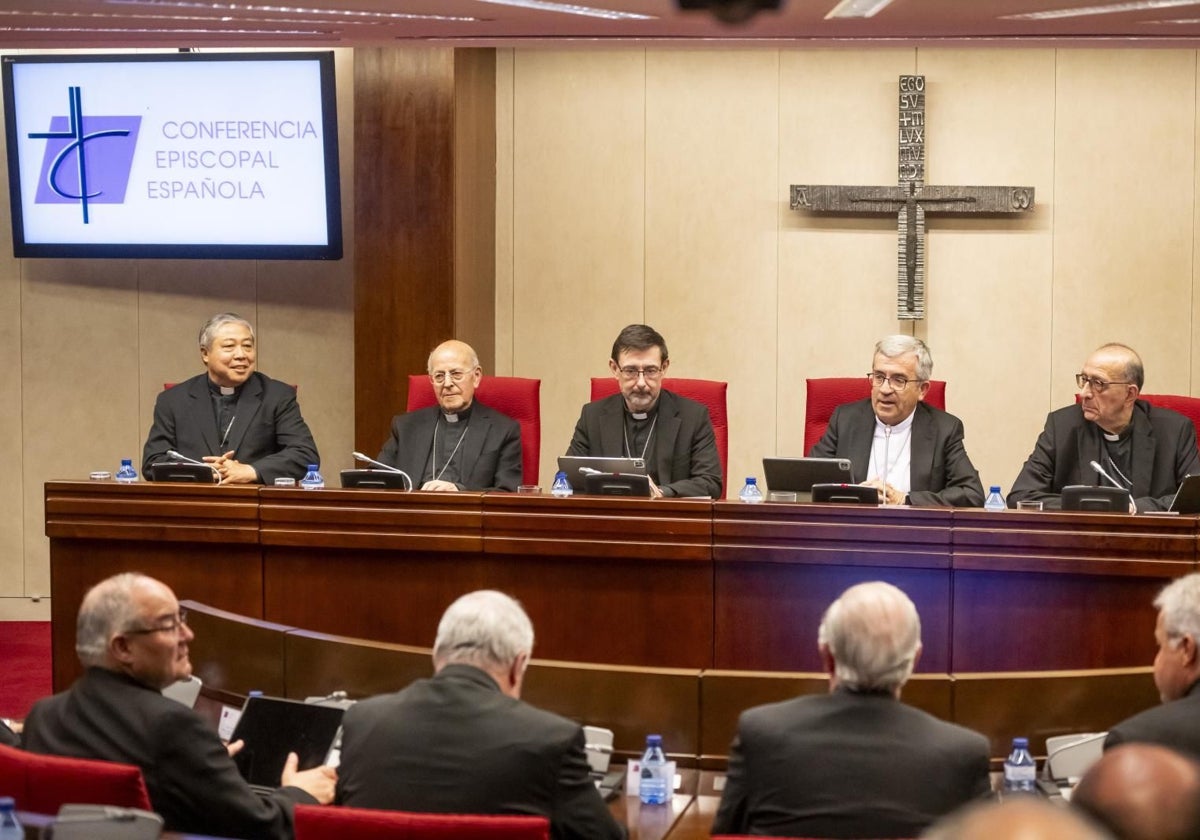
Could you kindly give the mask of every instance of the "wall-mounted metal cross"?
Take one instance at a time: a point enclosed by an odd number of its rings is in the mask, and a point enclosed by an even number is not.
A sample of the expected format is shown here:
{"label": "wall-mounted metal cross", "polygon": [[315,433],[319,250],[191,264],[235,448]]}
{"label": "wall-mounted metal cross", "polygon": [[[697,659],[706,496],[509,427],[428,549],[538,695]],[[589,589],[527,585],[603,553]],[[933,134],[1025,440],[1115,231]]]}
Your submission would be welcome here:
{"label": "wall-mounted metal cross", "polygon": [[790,207],[795,210],[848,214],[898,214],[898,272],[897,317],[902,320],[919,320],[925,318],[925,214],[1012,214],[1029,211],[1034,205],[1034,187],[968,186],[925,186],[925,118],[925,76],[903,75],[899,77],[899,183],[897,187],[873,186],[791,185]]}

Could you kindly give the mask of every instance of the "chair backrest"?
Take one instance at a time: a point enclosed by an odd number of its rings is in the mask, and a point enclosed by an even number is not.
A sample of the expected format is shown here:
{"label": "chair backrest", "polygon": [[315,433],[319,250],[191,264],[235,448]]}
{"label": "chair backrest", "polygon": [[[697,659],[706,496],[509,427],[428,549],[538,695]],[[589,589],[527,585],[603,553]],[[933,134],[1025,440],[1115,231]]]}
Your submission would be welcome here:
{"label": "chair backrest", "polygon": [[549,823],[546,818],[534,816],[433,814],[297,804],[295,808],[294,824],[295,840],[549,840]]}
{"label": "chair backrest", "polygon": [[108,805],[152,810],[141,769],[133,765],[105,761],[36,754],[0,745],[0,784],[5,794],[14,796],[19,808],[36,813],[55,814],[64,803]]}
{"label": "chair backrest", "polygon": [[[512,418],[520,424],[522,448],[522,484],[537,484],[540,459],[540,380],[520,377],[483,376],[474,396],[488,406]],[[436,398],[428,376],[424,374],[409,374],[407,412],[437,405]]]}
{"label": "chair backrest", "polygon": [[1180,395],[1154,394],[1141,394],[1140,397],[1155,406],[1170,409],[1178,412],[1189,418],[1197,429],[1198,441],[1200,447],[1200,398]]}
{"label": "chair backrest", "polygon": [[[708,410],[713,428],[722,471],[722,498],[727,497],[729,487],[727,462],[728,458],[728,437],[727,382],[714,380],[679,378],[664,378],[662,388],[705,405]],[[591,382],[591,401],[610,396],[619,392],[619,386],[615,377],[592,377]]]}
{"label": "chair backrest", "polygon": [[[807,396],[805,418],[804,452],[806,455],[825,433],[834,410],[840,405],[869,397],[871,392],[870,382],[865,375],[854,377],[839,377],[807,379]],[[932,379],[924,401],[935,408],[945,410],[945,396],[946,382]]]}

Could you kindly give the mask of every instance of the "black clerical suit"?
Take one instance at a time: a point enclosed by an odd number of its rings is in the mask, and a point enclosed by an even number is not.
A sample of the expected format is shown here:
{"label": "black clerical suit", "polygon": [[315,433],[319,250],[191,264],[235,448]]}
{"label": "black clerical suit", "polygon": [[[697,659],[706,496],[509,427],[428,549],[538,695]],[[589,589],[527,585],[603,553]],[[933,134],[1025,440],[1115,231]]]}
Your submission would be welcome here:
{"label": "black clerical suit", "polygon": [[990,794],[988,741],[982,734],[942,721],[897,700],[890,694],[862,693],[841,689],[828,694],[812,695],[751,709],[741,715],[730,755],[728,776],[711,833],[834,838],[913,838],[932,822],[966,803]]}
{"label": "black clerical suit", "polygon": [[[499,490],[515,491],[522,481],[522,447],[519,422],[474,399],[467,415],[459,420],[468,424],[459,448],[449,463],[458,477],[455,483],[460,490]],[[430,454],[433,448],[435,428],[447,426],[438,407],[429,407],[393,417],[391,435],[376,459],[407,472],[417,490],[429,476]],[[445,453],[439,456],[439,465],[445,465],[444,457]]]}
{"label": "black clerical suit", "polygon": [[1158,744],[1184,753],[1200,762],[1200,683],[1194,683],[1183,697],[1151,708],[1131,717],[1111,728],[1103,745],[1107,749],[1122,743],[1141,742]]}
{"label": "black clerical suit", "polygon": [[238,390],[238,397],[226,429],[219,429],[207,373],[203,373],[160,393],[156,400],[153,423],[144,447],[142,467],[144,477],[150,478],[149,467],[159,461],[171,460],[166,453],[171,449],[196,460],[233,450],[235,460],[254,467],[261,483],[272,484],[277,477],[303,478],[309,464],[320,464],[319,457],[312,435],[301,414],[294,387],[254,372]]}
{"label": "black clerical suit", "polygon": [[36,753],[105,760],[137,765],[142,770],[153,809],[163,817],[167,830],[234,838],[289,839],[292,835],[292,802],[316,804],[315,800],[299,788],[283,787],[264,797],[252,792],[216,734],[193,710],[124,674],[93,666],[67,691],[36,702],[27,717],[23,733],[24,748]]}
{"label": "black clerical suit", "polygon": [[[653,412],[657,412],[650,448],[653,457],[647,459],[647,472],[666,496],[704,496],[720,499],[723,485],[721,465],[714,432],[707,408],[703,404],[662,389]],[[584,405],[566,454],[572,456],[631,457],[626,441],[626,410],[623,396],[619,393]]]}
{"label": "black clerical suit", "polygon": [[[1070,405],[1048,414],[1045,426],[1007,497],[1008,505],[1014,508],[1019,500],[1042,500],[1047,509],[1060,509],[1062,488],[1074,485],[1113,486],[1089,465],[1094,460],[1104,465],[1103,429],[1085,418],[1079,405]],[[1134,403],[1131,421],[1131,490],[1138,512],[1168,509],[1178,486],[1187,475],[1200,472],[1195,427],[1188,418],[1172,410],[1154,406],[1142,399]]]}
{"label": "black clerical suit", "polygon": [[589,777],[583,730],[578,724],[503,694],[494,680],[480,668],[452,663],[429,679],[418,680],[397,693],[361,701],[347,710],[344,719],[337,802],[346,806],[441,813],[518,814],[547,816],[555,840],[616,840],[625,836],[624,828],[616,823]]}
{"label": "black clerical suit", "polygon": [[[965,450],[963,425],[959,418],[919,401],[914,411],[911,431],[909,504],[920,506],[982,507],[985,494],[977,473]],[[877,421],[871,401],[867,398],[838,406],[834,411],[826,432],[809,453],[809,457],[846,458],[851,460],[853,480],[860,483],[866,480]]]}

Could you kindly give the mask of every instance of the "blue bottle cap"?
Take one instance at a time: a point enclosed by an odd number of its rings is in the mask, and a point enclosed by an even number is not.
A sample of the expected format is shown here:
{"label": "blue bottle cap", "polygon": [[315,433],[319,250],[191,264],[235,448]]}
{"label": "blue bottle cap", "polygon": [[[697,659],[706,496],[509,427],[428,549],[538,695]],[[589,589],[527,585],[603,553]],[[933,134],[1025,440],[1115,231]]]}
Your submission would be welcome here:
{"label": "blue bottle cap", "polygon": [[657,734],[651,734],[646,737],[647,747],[661,747],[662,741],[661,735]]}

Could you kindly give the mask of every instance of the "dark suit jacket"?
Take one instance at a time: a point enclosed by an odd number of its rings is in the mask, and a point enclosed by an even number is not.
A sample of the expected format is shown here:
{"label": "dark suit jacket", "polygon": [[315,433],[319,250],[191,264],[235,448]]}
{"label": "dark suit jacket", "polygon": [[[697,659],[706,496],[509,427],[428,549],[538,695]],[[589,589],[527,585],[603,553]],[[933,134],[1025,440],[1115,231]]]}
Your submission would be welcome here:
{"label": "dark suit jacket", "polygon": [[281,788],[268,797],[260,797],[249,788],[215,732],[192,710],[123,674],[93,666],[67,691],[35,703],[26,720],[23,735],[25,749],[37,753],[115,761],[139,766],[144,775],[152,805],[169,830],[235,838],[291,838],[293,801],[315,804],[315,800],[299,788]]}
{"label": "dark suit jacket", "polygon": [[937,818],[990,793],[988,741],[981,734],[937,719],[884,694],[862,694],[839,690],[830,694],[806,696],[744,711],[732,746],[727,779],[712,834],[757,834],[801,837],[866,838],[914,837]]}
{"label": "dark suit jacket", "polygon": [[[1110,486],[1110,482],[1098,476],[1088,463],[1093,460],[1102,461],[1102,432],[1096,424],[1085,420],[1079,405],[1071,405],[1049,413],[1044,428],[1007,497],[1010,508],[1023,499],[1041,499],[1048,510],[1061,508],[1061,489],[1070,485]],[[1133,411],[1132,493],[1138,511],[1166,510],[1184,477],[1200,471],[1195,428],[1191,421],[1179,413],[1138,400]]]}
{"label": "dark suit jacket", "polygon": [[[459,490],[489,490],[496,489],[515,491],[522,481],[522,448],[519,422],[475,400],[472,404],[469,430],[462,442],[462,447],[456,458],[460,458],[462,481],[458,483]],[[434,430],[441,408],[429,407],[393,417],[391,435],[378,456],[378,460],[403,470],[410,476],[415,489],[419,489],[432,446]]]}
{"label": "dark suit jacket", "polygon": [[157,461],[167,460],[166,451],[173,449],[188,457],[198,460],[207,455],[218,455],[233,449],[237,460],[254,466],[262,483],[271,484],[276,477],[303,478],[309,464],[320,464],[316,445],[299,409],[294,388],[255,371],[242,387],[229,437],[222,447],[222,430],[218,430],[205,372],[160,393],[155,404],[153,424],[144,447],[142,467],[144,477],[149,478],[149,467]]}
{"label": "dark suit jacket", "polygon": [[[958,418],[920,401],[914,412],[911,436],[911,466],[909,502],[913,505],[936,506],[982,507],[984,494],[978,475],[965,450],[963,424]],[[809,457],[836,457],[851,459],[854,481],[861,482],[867,479],[876,418],[869,398],[836,407],[824,436],[809,452]]]}
{"label": "dark suit jacket", "polygon": [[[658,400],[658,418],[654,433],[654,463],[647,465],[647,471],[666,496],[706,496],[720,498],[722,491],[722,471],[711,420],[706,407],[700,403],[680,396],[663,389]],[[572,456],[625,457],[624,399],[619,393],[584,405],[566,455]]]}
{"label": "dark suit jacket", "polygon": [[1131,717],[1111,728],[1104,744],[1106,750],[1118,744],[1130,742],[1145,742],[1158,744],[1187,754],[1200,761],[1200,683],[1196,683],[1178,700],[1161,704]]}
{"label": "dark suit jacket", "polygon": [[417,681],[399,692],[355,703],[345,714],[337,799],[340,804],[357,807],[444,813],[516,814],[547,816],[554,839],[601,840],[624,837],[625,831],[614,820],[589,777],[582,728],[577,724],[504,695],[491,677],[481,670],[467,665],[448,665],[432,678]]}

